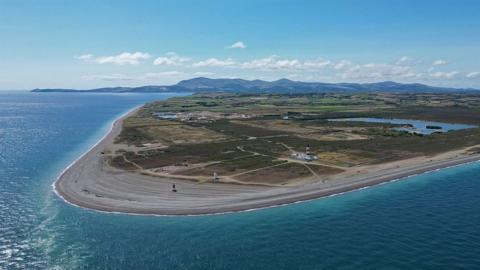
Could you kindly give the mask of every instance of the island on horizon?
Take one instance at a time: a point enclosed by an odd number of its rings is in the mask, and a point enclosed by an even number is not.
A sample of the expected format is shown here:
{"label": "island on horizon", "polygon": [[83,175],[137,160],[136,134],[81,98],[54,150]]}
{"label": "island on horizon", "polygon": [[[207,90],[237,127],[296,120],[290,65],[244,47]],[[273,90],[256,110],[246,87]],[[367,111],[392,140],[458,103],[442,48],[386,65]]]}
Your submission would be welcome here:
{"label": "island on horizon", "polygon": [[146,104],[116,121],[108,135],[98,144],[63,173],[55,184],[56,191],[66,200],[79,206],[105,211],[145,214],[174,215],[220,213],[261,208],[326,196],[480,159],[480,121],[477,116],[480,111],[480,95],[464,93],[327,93],[212,93],[195,94]]}

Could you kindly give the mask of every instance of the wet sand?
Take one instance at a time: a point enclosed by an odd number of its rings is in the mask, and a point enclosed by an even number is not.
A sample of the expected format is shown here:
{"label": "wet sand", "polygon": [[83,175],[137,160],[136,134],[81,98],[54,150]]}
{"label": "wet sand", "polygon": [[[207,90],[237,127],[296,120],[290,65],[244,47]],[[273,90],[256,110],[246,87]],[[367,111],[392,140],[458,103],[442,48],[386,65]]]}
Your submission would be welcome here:
{"label": "wet sand", "polygon": [[[276,206],[323,197],[354,190],[435,170],[480,160],[480,154],[466,155],[456,151],[431,158],[425,157],[362,168],[354,168],[355,172],[351,171],[324,182],[305,183],[299,186],[279,187],[274,187],[218,183],[199,183],[194,181],[170,179],[148,176],[116,169],[103,164],[102,152],[106,149],[114,149],[113,140],[120,133],[123,119],[135,112],[132,111],[116,121],[107,135],[86,153],[64,170],[54,184],[55,192],[69,203],[82,207],[101,211],[140,214],[163,215],[189,215],[212,214],[240,211]],[[172,183],[176,184],[177,192],[172,192]]]}

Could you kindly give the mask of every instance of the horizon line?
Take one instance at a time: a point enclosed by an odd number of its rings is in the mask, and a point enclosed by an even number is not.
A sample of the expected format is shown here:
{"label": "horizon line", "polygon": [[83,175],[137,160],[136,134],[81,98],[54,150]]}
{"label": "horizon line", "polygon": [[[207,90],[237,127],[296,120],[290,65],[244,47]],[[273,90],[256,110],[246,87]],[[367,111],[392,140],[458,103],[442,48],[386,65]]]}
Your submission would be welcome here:
{"label": "horizon line", "polygon": [[400,82],[392,80],[377,81],[369,82],[347,82],[343,81],[335,82],[310,81],[294,80],[289,79],[284,77],[279,79],[273,80],[252,79],[248,79],[237,77],[226,77],[214,78],[208,77],[201,76],[197,77],[193,77],[188,79],[184,79],[180,80],[175,83],[171,84],[142,84],[134,86],[124,86],[120,85],[110,86],[102,86],[90,88],[80,88],[58,87],[37,87],[29,89],[4,89],[0,88],[0,91],[30,91],[38,89],[55,89],[74,90],[78,91],[87,90],[92,90],[106,88],[136,88],[149,86],[160,87],[165,87],[174,86],[178,84],[183,81],[187,81],[197,79],[224,80],[238,80],[253,81],[274,82],[283,80],[287,80],[292,82],[307,83],[313,83],[336,84],[370,84],[390,82],[394,83],[407,85],[418,84],[432,87],[449,88],[453,89],[470,90],[475,90],[480,91],[480,89],[472,87],[456,86],[449,86],[429,84],[420,82]]}

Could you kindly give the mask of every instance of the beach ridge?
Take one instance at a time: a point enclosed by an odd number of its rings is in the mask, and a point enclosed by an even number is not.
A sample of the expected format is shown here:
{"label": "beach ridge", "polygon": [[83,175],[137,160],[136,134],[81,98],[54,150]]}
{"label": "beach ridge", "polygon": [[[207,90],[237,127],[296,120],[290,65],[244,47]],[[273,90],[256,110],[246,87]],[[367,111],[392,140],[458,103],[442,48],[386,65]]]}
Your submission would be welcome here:
{"label": "beach ridge", "polygon": [[[249,185],[201,183],[148,176],[120,170],[112,168],[103,164],[101,153],[104,149],[113,144],[114,139],[121,131],[123,120],[137,111],[140,107],[136,107],[124,114],[113,122],[109,131],[85,153],[64,169],[53,185],[54,192],[64,200],[72,205],[105,212],[150,215],[194,215],[217,214],[260,209],[304,201],[335,195],[405,178],[416,175],[480,160],[480,154],[460,155],[438,160],[428,160],[412,165],[404,166],[368,173],[364,173],[337,181],[331,181],[305,184],[297,186],[281,187],[268,187]],[[171,184],[175,182],[179,190],[175,193],[171,192]]]}

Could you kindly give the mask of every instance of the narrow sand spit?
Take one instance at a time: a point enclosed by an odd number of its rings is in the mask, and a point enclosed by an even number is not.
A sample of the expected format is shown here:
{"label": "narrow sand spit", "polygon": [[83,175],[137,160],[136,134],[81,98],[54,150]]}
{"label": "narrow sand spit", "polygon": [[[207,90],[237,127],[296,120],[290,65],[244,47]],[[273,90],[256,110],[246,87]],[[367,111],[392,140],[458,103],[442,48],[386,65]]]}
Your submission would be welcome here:
{"label": "narrow sand spit", "polygon": [[[268,187],[248,185],[200,183],[189,181],[158,178],[115,169],[104,165],[101,153],[105,149],[111,148],[114,138],[120,133],[123,119],[136,111],[132,111],[114,122],[110,131],[104,138],[63,172],[54,184],[55,192],[68,202],[81,207],[110,212],[162,215],[194,215],[222,213],[269,207],[318,198],[349,191],[439,169],[476,161],[480,160],[480,155],[449,154],[442,154],[432,159],[428,158],[400,162],[372,170],[366,170],[359,174],[342,175],[333,181],[310,183],[293,187]],[[170,190],[175,182],[178,192],[174,193]]]}

